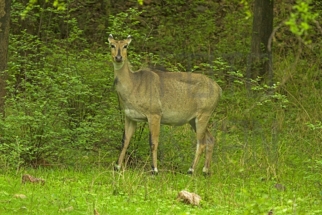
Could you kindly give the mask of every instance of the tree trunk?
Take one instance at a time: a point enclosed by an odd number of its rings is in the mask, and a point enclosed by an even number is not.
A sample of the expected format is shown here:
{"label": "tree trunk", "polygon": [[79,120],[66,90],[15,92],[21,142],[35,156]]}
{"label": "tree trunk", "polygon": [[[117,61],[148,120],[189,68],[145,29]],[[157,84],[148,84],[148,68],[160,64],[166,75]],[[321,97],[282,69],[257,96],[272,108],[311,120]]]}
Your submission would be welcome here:
{"label": "tree trunk", "polygon": [[273,0],[255,0],[254,5],[254,10],[252,36],[251,47],[250,64],[248,68],[248,77],[254,79],[255,79],[259,76],[265,78],[272,78],[273,74],[272,69],[272,60],[271,51],[269,51],[267,46],[271,34],[273,30],[273,4],[274,6]]}
{"label": "tree trunk", "polygon": [[9,33],[10,10],[11,4],[11,0],[0,0],[0,112],[4,117],[5,107],[6,84],[7,74],[5,71],[7,68],[8,53]]}

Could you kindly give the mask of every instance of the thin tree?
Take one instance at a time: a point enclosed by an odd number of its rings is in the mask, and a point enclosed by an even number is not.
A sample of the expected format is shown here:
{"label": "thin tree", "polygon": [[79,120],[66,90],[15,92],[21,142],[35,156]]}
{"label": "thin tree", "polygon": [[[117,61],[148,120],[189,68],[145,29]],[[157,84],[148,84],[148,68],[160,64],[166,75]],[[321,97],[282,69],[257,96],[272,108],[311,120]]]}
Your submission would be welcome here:
{"label": "thin tree", "polygon": [[0,114],[1,112],[4,117],[5,108],[4,107],[5,103],[6,87],[6,83],[7,75],[5,71],[7,68],[8,54],[9,32],[10,10],[11,4],[11,0],[0,0]]}
{"label": "thin tree", "polygon": [[253,16],[253,24],[252,35],[251,48],[250,63],[248,69],[248,78],[256,79],[258,76],[266,78],[272,78],[273,73],[272,68],[272,60],[271,51],[268,47],[268,42],[271,34],[273,30],[273,7],[274,3],[273,0],[255,0],[253,10],[254,15]]}

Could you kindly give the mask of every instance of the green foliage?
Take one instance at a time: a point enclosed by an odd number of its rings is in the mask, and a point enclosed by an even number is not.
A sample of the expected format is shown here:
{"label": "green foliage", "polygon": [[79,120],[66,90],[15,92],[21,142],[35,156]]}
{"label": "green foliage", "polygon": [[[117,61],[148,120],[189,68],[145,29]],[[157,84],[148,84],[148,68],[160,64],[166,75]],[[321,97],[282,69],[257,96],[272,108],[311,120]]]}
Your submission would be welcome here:
{"label": "green foliage", "polygon": [[[25,19],[28,13],[29,13],[36,7],[38,7],[37,2],[38,4],[37,0],[29,0],[29,1],[26,7],[21,13],[20,16],[21,14],[22,19]],[[66,10],[66,3],[62,1],[57,0],[53,0],[53,2],[51,2],[54,8],[59,11],[63,11]],[[46,0],[47,3],[48,0]]]}
{"label": "green foliage", "polygon": [[129,35],[133,36],[135,38],[141,38],[142,34],[137,28],[140,23],[139,20],[140,15],[144,12],[142,11],[138,11],[137,9],[129,8],[127,11],[118,13],[114,16],[115,15],[110,15],[110,22],[107,34],[111,34],[120,36],[120,38],[115,38],[117,39],[121,39],[125,38]]}
{"label": "green foliage", "polygon": [[240,4],[241,4],[243,5],[245,9],[244,10],[245,15],[245,19],[250,19],[252,16],[252,12],[250,8],[249,1],[250,0],[240,0]]}
{"label": "green foliage", "polygon": [[316,123],[315,124],[311,123],[307,123],[307,125],[310,129],[315,130],[319,130],[317,129],[321,130],[322,128],[322,122],[320,121],[316,121]]}
{"label": "green foliage", "polygon": [[[71,51],[66,52],[66,47],[58,41],[50,44],[45,43],[35,36],[24,31],[19,35],[11,35],[10,51],[12,60],[9,64],[9,77],[7,85],[6,114],[6,119],[0,121],[1,139],[1,148],[3,159],[8,167],[12,166],[17,167],[21,164],[38,166],[65,160],[67,154],[71,154],[74,149],[82,150],[84,154],[91,152],[95,147],[100,146],[107,140],[117,143],[121,132],[120,124],[116,123],[112,125],[108,122],[114,121],[119,122],[113,118],[118,116],[116,94],[112,92],[113,74],[105,62],[107,57],[99,53],[93,53],[86,49],[76,52]],[[77,28],[77,22],[74,18],[67,22],[71,25],[71,30],[67,45],[81,41],[82,32]],[[116,129],[120,131],[107,134],[107,130]],[[72,159],[66,162],[73,162]]]}
{"label": "green foliage", "polygon": [[[290,29],[292,33],[299,37],[303,37],[304,41],[306,36],[308,36],[309,31],[313,22],[316,21],[318,14],[312,11],[312,9],[309,4],[313,1],[309,0],[305,1],[301,0],[298,0],[293,8],[294,11],[295,12],[291,13],[289,20],[285,23],[290,26]],[[311,41],[306,41],[307,43],[311,43]]]}

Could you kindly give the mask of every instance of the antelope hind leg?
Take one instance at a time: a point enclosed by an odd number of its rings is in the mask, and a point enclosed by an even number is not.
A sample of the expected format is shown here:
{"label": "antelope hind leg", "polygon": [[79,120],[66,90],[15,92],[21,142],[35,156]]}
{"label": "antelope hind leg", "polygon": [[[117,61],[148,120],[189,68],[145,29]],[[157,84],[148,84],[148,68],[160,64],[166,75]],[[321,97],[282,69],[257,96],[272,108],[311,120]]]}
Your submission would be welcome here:
{"label": "antelope hind leg", "polygon": [[[202,114],[204,115],[200,115],[195,119],[195,123],[191,122],[189,123],[195,128],[197,135],[197,147],[195,157],[193,161],[192,165],[188,171],[189,175],[193,173],[197,165],[199,160],[202,153],[206,148],[207,151],[206,160],[206,164],[204,168],[203,167],[203,172],[208,172],[209,167],[209,163],[207,160],[211,161],[212,160],[207,158],[211,158],[212,150],[211,144],[208,144],[209,140],[212,140],[212,136],[207,130],[208,123],[211,116],[206,114]],[[210,145],[209,147],[207,146]]]}
{"label": "antelope hind leg", "polygon": [[204,138],[200,141],[198,138],[197,143],[195,155],[195,158],[194,158],[192,166],[189,168],[188,173],[189,174],[193,174],[194,170],[196,167],[199,161],[200,157],[204,150],[206,145],[205,146],[204,139]]}
{"label": "antelope hind leg", "polygon": [[209,174],[209,170],[211,165],[213,150],[215,142],[215,139],[212,134],[208,131],[207,130],[205,137],[206,151],[206,155],[205,164],[203,168],[203,173],[205,174]]}
{"label": "antelope hind leg", "polygon": [[[197,138],[197,144],[196,148],[195,157],[191,166],[188,171],[188,174],[192,174],[198,163],[201,155],[204,150],[206,147],[206,139],[207,125],[210,117],[202,116],[195,120],[195,126]],[[192,125],[191,121],[190,124]]]}

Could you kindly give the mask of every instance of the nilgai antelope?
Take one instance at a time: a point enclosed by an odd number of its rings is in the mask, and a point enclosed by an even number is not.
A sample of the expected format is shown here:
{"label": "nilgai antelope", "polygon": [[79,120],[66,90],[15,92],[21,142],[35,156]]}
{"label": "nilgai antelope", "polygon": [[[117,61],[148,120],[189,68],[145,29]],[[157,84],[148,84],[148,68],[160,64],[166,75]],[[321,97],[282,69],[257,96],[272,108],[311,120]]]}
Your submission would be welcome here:
{"label": "nilgai antelope", "polygon": [[203,172],[208,173],[209,171],[215,139],[207,129],[208,123],[213,113],[221,95],[221,89],[219,85],[209,78],[202,74],[155,71],[150,69],[142,69],[138,71],[132,71],[127,55],[127,49],[131,41],[131,36],[124,40],[115,40],[111,34],[108,39],[111,49],[111,53],[114,66],[114,84],[122,107],[125,113],[125,130],[123,136],[122,150],[115,167],[118,171],[121,167],[122,163],[131,138],[136,128],[137,122],[144,121],[148,122],[150,134],[150,144],[152,155],[152,172],[157,174],[157,152],[160,129],[160,124],[173,125],[182,125],[188,123],[191,125],[197,136],[197,146],[194,160],[188,172],[193,173],[202,152],[206,149],[206,157]]}

